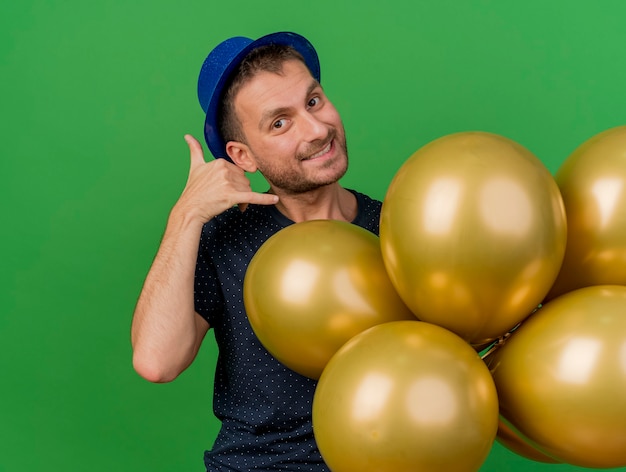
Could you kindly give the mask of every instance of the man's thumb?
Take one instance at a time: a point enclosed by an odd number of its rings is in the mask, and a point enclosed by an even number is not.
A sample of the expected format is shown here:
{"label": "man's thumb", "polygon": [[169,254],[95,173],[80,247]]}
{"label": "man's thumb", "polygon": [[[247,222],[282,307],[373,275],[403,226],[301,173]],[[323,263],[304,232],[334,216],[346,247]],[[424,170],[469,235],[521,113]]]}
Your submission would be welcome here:
{"label": "man's thumb", "polygon": [[197,167],[197,166],[205,163],[203,150],[201,145],[194,137],[189,134],[185,134],[184,138],[187,143],[189,147],[190,152],[191,168]]}

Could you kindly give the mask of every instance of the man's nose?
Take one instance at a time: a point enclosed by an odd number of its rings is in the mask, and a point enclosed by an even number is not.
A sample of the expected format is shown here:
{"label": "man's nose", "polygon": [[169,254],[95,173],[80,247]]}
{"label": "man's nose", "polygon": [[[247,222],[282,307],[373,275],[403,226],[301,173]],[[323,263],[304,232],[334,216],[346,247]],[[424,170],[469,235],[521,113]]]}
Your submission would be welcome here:
{"label": "man's nose", "polygon": [[309,142],[326,139],[328,132],[328,126],[316,116],[313,114],[305,111],[301,120],[301,130],[303,137],[303,139]]}

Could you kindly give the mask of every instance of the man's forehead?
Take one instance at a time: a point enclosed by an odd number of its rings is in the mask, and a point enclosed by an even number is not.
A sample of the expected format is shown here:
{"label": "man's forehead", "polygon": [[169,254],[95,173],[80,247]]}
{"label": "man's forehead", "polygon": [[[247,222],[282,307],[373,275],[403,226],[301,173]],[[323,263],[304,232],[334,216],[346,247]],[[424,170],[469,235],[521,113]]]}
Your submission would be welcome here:
{"label": "man's forehead", "polygon": [[273,79],[280,78],[285,78],[291,75],[299,75],[303,74],[314,80],[312,75],[305,63],[297,59],[287,59],[281,63],[274,69],[258,69],[247,78],[240,86],[239,91],[253,84],[260,82],[273,82]]}
{"label": "man's forehead", "polygon": [[235,97],[235,109],[270,108],[288,106],[291,101],[296,101],[321,85],[314,79],[306,65],[297,60],[285,61],[280,72],[260,71],[240,88]]}

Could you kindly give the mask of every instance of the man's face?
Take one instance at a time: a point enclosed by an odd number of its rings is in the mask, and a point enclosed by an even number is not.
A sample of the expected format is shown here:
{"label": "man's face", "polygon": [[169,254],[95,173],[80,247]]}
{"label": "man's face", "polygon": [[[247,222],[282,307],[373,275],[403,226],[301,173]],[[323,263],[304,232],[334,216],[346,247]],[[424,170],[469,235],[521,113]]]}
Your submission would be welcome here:
{"label": "man's face", "polygon": [[282,74],[260,72],[238,92],[234,100],[235,108],[247,145],[256,166],[273,187],[294,194],[306,192],[335,182],[343,176],[347,169],[347,154],[345,132],[339,114],[304,64],[295,59],[284,63]]}

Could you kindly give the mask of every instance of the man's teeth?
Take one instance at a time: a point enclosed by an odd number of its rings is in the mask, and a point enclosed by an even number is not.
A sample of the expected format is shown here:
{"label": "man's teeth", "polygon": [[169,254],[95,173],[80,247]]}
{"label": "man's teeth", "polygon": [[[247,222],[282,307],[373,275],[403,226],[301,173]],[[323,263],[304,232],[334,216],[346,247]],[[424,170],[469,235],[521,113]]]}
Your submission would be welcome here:
{"label": "man's teeth", "polygon": [[314,159],[330,151],[331,145],[330,141],[327,145],[327,146],[317,153],[309,157],[309,159]]}

